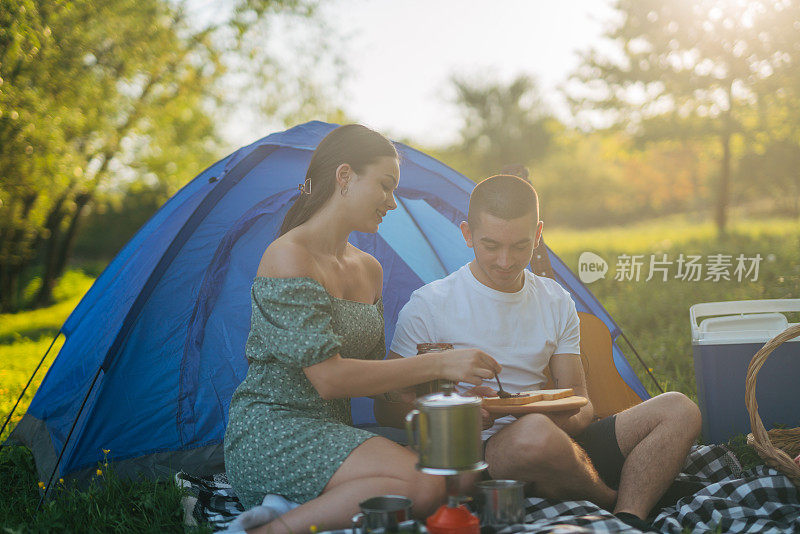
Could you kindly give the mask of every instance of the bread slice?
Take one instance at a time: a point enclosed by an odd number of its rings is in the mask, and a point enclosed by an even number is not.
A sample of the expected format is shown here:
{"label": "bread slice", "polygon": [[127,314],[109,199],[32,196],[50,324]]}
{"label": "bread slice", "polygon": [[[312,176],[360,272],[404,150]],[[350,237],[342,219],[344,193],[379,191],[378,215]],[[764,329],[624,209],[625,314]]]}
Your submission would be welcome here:
{"label": "bread slice", "polygon": [[572,396],[574,393],[572,388],[563,388],[561,389],[556,389],[538,390],[536,393],[543,395],[543,400],[555,400],[567,397]]}
{"label": "bread slice", "polygon": [[542,400],[543,398],[539,391],[528,391],[515,394],[508,398],[501,398],[496,396],[492,397],[484,397],[482,400],[483,404],[487,406],[506,406],[521,405]]}
{"label": "bread slice", "polygon": [[509,406],[522,405],[543,400],[555,400],[568,397],[573,395],[573,388],[563,388],[561,389],[535,390],[522,392],[511,397],[507,398],[501,398],[496,396],[492,397],[485,397],[481,400],[485,406]]}

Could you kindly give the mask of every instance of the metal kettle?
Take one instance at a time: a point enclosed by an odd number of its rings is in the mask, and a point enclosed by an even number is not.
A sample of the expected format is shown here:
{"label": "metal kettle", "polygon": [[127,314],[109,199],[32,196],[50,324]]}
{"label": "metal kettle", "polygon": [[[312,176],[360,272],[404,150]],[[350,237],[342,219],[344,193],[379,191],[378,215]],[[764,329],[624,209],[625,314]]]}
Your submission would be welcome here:
{"label": "metal kettle", "polygon": [[[462,396],[455,392],[453,384],[444,384],[442,393],[436,393],[419,398],[415,401],[415,408],[408,412],[405,419],[406,429],[410,445],[419,455],[418,469],[429,474],[444,475],[454,475],[462,472],[482,470],[488,465],[483,459],[483,450],[481,438],[482,422],[480,409],[482,400],[478,397]],[[419,441],[414,440],[415,419]]]}

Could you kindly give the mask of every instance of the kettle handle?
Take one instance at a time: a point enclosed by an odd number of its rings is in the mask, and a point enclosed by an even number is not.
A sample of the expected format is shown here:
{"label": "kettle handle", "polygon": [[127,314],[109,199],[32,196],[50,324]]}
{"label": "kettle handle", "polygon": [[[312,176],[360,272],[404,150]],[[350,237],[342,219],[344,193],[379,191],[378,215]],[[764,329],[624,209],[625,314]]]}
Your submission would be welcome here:
{"label": "kettle handle", "polygon": [[421,412],[417,409],[413,409],[407,413],[405,417],[405,424],[409,445],[414,452],[419,452],[419,447],[416,442],[414,436],[414,420]]}

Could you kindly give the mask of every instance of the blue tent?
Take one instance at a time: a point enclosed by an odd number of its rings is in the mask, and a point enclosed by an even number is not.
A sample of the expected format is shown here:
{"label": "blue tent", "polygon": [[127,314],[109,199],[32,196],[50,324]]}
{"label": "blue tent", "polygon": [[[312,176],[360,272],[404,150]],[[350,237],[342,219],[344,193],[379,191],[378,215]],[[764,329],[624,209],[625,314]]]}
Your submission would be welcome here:
{"label": "blue tent", "polygon": [[[243,351],[249,326],[249,289],[264,249],[275,236],[282,219],[296,196],[314,147],[336,125],[312,122],[266,137],[231,154],[204,171],[172,197],[125,246],[104,271],[60,329],[67,339],[11,439],[31,446],[43,481],[48,479],[63,448],[57,474],[85,478],[102,459],[105,448],[121,474],[145,473],[157,477],[177,468],[202,475],[223,470],[222,446],[230,397],[247,372]],[[377,234],[353,234],[351,243],[377,257],[384,267],[384,297],[387,340],[391,340],[398,313],[415,288],[451,273],[472,258],[456,225],[464,219],[473,182],[427,155],[399,143],[397,147],[402,156],[398,208],[386,216]],[[611,317],[565,265],[549,251],[557,280],[571,292],[579,311],[589,311],[604,321],[616,341],[621,332]],[[643,400],[649,396],[617,346],[613,358],[623,379]],[[353,400],[353,417],[356,424],[373,421],[370,399]]]}

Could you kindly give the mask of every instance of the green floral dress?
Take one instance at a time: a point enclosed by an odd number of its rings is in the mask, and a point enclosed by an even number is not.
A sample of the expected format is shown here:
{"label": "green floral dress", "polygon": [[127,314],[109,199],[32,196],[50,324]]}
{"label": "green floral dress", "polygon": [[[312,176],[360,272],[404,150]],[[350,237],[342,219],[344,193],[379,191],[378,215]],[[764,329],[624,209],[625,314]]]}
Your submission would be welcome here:
{"label": "green floral dress", "polygon": [[260,504],[266,494],[279,494],[292,501],[302,503],[317,497],[341,464],[354,448],[375,435],[352,426],[349,398],[323,400],[304,373],[303,368],[320,362],[338,353],[344,358],[383,359],[385,355],[383,309],[381,300],[373,305],[331,297],[321,284],[310,278],[274,278],[256,277],[251,288],[252,302],[251,327],[245,350],[249,365],[247,375],[232,396],[224,444],[226,471],[234,490],[246,509]]}

